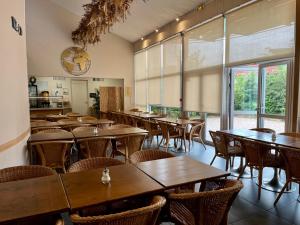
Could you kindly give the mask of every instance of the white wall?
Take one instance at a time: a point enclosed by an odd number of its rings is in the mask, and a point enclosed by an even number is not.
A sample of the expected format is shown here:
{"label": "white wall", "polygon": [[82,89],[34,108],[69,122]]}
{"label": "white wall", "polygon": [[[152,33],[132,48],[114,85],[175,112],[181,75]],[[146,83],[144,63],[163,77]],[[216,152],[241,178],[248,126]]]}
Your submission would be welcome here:
{"label": "white wall", "polygon": [[[81,18],[56,4],[48,0],[26,0],[26,16],[27,38],[28,71],[29,75],[42,76],[71,76],[61,67],[60,55],[65,49],[74,45],[71,39],[71,33],[77,26]],[[88,46],[87,50],[91,57],[92,62],[90,70],[81,77],[89,77],[112,78],[124,79],[125,87],[133,87],[133,47],[131,43],[113,34],[107,34],[102,36],[102,40],[99,44],[92,46]],[[125,108],[133,107],[133,97],[125,96]]]}
{"label": "white wall", "polygon": [[[25,0],[0,0],[0,32],[1,36],[0,47],[0,72],[1,76],[0,89],[0,102],[1,106],[0,127],[0,168],[10,166],[23,164],[27,162],[25,146],[29,131],[29,108],[27,82],[27,70],[26,47],[25,11]],[[21,37],[11,26],[11,16],[14,16],[23,29],[23,34]]]}

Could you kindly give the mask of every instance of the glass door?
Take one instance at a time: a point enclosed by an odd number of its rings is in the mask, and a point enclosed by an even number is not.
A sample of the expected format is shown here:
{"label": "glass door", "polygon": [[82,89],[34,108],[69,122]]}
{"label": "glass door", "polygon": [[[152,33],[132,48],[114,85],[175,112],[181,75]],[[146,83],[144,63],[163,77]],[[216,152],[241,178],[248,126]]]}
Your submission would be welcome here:
{"label": "glass door", "polygon": [[231,104],[230,115],[230,128],[237,129],[249,129],[257,127],[257,111],[258,93],[258,89],[259,65],[253,64],[251,65],[247,65],[232,67],[230,71],[230,84],[231,89],[230,100]]}
{"label": "glass door", "polygon": [[276,62],[264,64],[261,64],[259,70],[259,86],[258,113],[258,119],[257,126],[263,128],[270,128],[276,131],[276,133],[285,132],[286,130],[286,118],[288,106],[287,97],[288,93],[287,91],[287,87],[289,83],[290,65],[290,61],[279,61],[281,62]]}
{"label": "glass door", "polygon": [[230,129],[249,129],[257,127],[262,128],[269,128],[273,129],[278,133],[286,131],[287,127],[286,125],[289,101],[287,103],[288,95],[289,95],[288,90],[290,76],[291,60],[266,63],[237,66],[230,69]]}

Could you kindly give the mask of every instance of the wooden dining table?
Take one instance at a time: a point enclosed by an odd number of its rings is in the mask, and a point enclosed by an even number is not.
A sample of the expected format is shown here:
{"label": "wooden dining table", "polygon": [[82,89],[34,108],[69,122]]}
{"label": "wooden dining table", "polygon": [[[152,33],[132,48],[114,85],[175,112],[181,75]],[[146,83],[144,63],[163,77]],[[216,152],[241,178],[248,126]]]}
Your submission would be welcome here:
{"label": "wooden dining table", "polygon": [[[217,131],[227,135],[237,138],[240,138],[247,139],[263,143],[270,146],[271,147],[277,148],[281,146],[286,147],[294,148],[300,150],[300,138],[277,134],[273,139],[272,134],[263,132],[256,131],[245,129],[233,129],[229,130],[225,130]],[[270,180],[264,180],[262,186],[264,189],[275,192],[280,192],[283,186],[283,185],[280,181],[279,177],[278,170],[277,168],[274,168],[274,174],[272,179]],[[294,189],[289,190],[293,192]]]}
{"label": "wooden dining table", "polygon": [[230,173],[216,168],[201,162],[194,160],[187,156],[179,156],[170,158],[155,160],[137,163],[136,166],[141,170],[159,183],[167,189],[180,186],[187,184],[199,182],[212,180],[217,178],[226,177],[230,175]]}
{"label": "wooden dining table", "polygon": [[99,132],[95,133],[95,132],[90,130],[88,131],[72,131],[73,134],[76,139],[90,138],[93,137],[116,137],[128,135],[143,134],[147,134],[148,132],[149,131],[140,128],[134,127],[129,127],[127,128],[108,129],[100,129]]}
{"label": "wooden dining table", "polygon": [[185,147],[184,149],[183,144],[182,140],[183,141],[187,140],[186,139],[186,134],[189,125],[196,125],[201,123],[202,122],[186,119],[185,119],[167,118],[158,118],[154,119],[158,122],[161,122],[170,124],[172,126],[176,127],[176,128],[181,130],[181,138],[181,143],[179,147],[175,149],[172,149],[172,151],[177,152],[181,152],[185,151]]}
{"label": "wooden dining table", "polygon": [[138,112],[126,111],[122,111],[118,112],[114,111],[111,113],[116,114],[127,115],[137,117],[143,119],[150,119],[161,118],[164,116],[160,114],[148,113]]}
{"label": "wooden dining table", "polygon": [[29,179],[9,182],[0,183],[0,224],[4,223],[18,224],[19,221],[29,219],[33,217],[37,217],[47,215],[51,215],[59,213],[66,212],[69,210],[69,204],[59,175],[53,175],[42,177]]}
{"label": "wooden dining table", "polygon": [[90,206],[93,206],[130,198],[134,196],[143,196],[149,194],[153,194],[162,191],[163,187],[140,170],[131,164],[126,164],[122,165],[109,167],[111,182],[108,184],[102,184],[101,179],[103,169],[88,170],[74,173],[62,174],[61,177],[70,206],[72,211]]}

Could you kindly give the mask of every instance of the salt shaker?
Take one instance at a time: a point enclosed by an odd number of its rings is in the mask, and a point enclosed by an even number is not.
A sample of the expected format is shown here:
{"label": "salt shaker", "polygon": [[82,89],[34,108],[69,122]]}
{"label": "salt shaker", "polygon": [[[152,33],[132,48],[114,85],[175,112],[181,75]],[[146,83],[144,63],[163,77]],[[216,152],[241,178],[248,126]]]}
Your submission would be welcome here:
{"label": "salt shaker", "polygon": [[110,179],[109,170],[108,168],[104,168],[103,172],[102,173],[101,181],[103,184],[107,184],[110,183],[111,177]]}

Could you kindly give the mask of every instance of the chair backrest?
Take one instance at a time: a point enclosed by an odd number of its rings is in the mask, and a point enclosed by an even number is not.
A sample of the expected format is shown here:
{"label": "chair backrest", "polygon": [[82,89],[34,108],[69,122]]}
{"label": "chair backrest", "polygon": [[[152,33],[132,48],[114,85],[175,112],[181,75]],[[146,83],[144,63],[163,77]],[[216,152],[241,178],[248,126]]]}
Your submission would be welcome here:
{"label": "chair backrest", "polygon": [[5,168],[0,170],[0,183],[12,181],[21,180],[32,178],[47,176],[54,175],[55,171],[48,167],[36,165],[28,165],[26,166],[20,166]]}
{"label": "chair backrest", "polygon": [[285,133],[280,133],[280,135],[288,136],[293,137],[300,137],[300,133],[294,132],[283,132]]}
{"label": "chair backrest", "polygon": [[263,162],[265,154],[267,154],[266,147],[268,147],[264,144],[260,142],[244,139],[240,139],[240,142],[243,150],[245,154],[246,161],[252,166],[263,166]]}
{"label": "chair backrest", "polygon": [[101,168],[118,165],[122,165],[123,163],[123,162],[116,159],[103,157],[94,157],[96,158],[92,158],[81,160],[73,164],[69,167],[68,172],[76,172],[93,169]]}
{"label": "chair backrest", "polygon": [[168,158],[174,157],[176,156],[168,152],[159,150],[160,149],[153,149],[151,150],[144,150],[136,152],[133,153],[129,158],[131,163],[135,164],[141,162],[149,161],[154,160]]}
{"label": "chair backrest", "polygon": [[137,108],[133,108],[128,111],[135,112],[139,112],[139,109]]}
{"label": "chair backrest", "polygon": [[272,134],[277,132],[276,131],[272,129],[268,128],[253,128],[251,129],[250,130],[261,132],[268,133]]}
{"label": "chair backrest", "polygon": [[118,138],[121,142],[125,143],[126,149],[125,154],[126,152],[126,158],[128,159],[130,155],[134,153],[135,152],[142,150],[142,148],[146,135],[147,134],[136,134],[134,135],[129,135]]}
{"label": "chair backrest", "polygon": [[282,157],[284,159],[284,163],[286,170],[286,172],[288,179],[294,178],[292,179],[300,180],[300,172],[299,168],[300,162],[300,152],[298,149],[286,148],[280,148],[280,152]]}
{"label": "chair backrest", "polygon": [[187,193],[178,193],[180,194],[172,193],[169,195],[171,216],[179,220],[183,217],[186,223],[183,224],[208,225],[216,225],[227,224],[227,219],[229,210],[238,193],[243,187],[242,181],[225,179],[224,180],[220,180],[219,187],[214,190],[201,192]]}
{"label": "chair backrest", "polygon": [[209,131],[210,134],[213,141],[216,153],[217,154],[222,154],[223,156],[227,156],[228,154],[228,143],[227,143],[225,135],[219,132],[211,131]]}
{"label": "chair backrest", "polygon": [[203,128],[204,128],[205,123],[203,122],[195,125],[192,125],[190,132],[190,134],[192,137],[195,136],[201,137]]}
{"label": "chair backrest", "polygon": [[158,121],[158,124],[160,128],[162,133],[162,137],[164,138],[168,138],[169,136],[169,127],[170,125],[166,123]]}
{"label": "chair backrest", "polygon": [[156,221],[162,207],[165,205],[166,201],[164,197],[158,196],[154,196],[150,204],[144,207],[126,211],[114,214],[95,216],[82,217],[78,214],[71,215],[71,219],[74,224],[79,225],[83,224],[104,225],[142,225],[152,225],[156,224]]}
{"label": "chair backrest", "polygon": [[77,142],[80,143],[81,147],[83,144],[84,148],[80,150],[84,152],[83,153],[87,158],[98,157],[106,157],[107,155],[107,150],[111,142],[111,139],[109,138],[98,137],[94,137],[92,138],[78,139]]}

